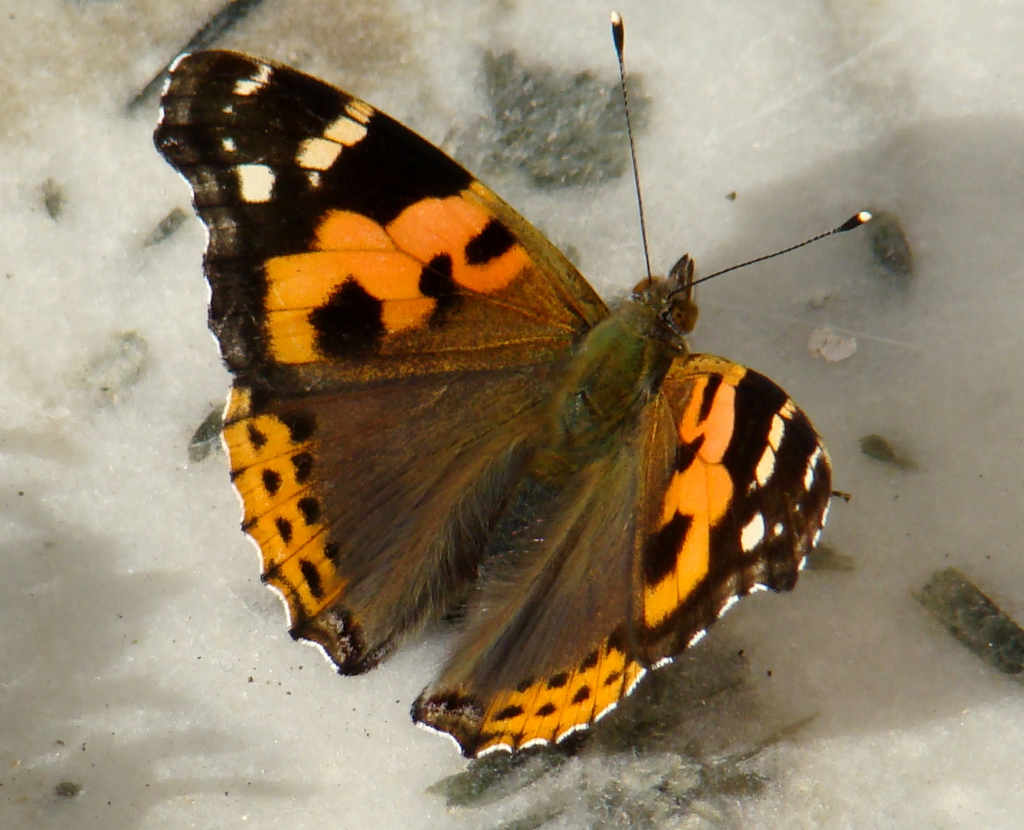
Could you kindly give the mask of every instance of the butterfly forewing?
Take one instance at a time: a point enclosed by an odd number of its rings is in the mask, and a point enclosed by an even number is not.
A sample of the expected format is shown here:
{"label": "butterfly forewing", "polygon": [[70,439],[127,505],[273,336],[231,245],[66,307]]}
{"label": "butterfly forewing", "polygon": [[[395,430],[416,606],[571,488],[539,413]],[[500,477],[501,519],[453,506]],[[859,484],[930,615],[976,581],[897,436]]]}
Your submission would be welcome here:
{"label": "butterfly forewing", "polygon": [[604,304],[566,259],[492,192],[432,145],[364,102],[294,70],[226,51],[185,55],[175,63],[162,102],[163,117],[154,137],[159,150],[191,182],[196,208],[211,233],[204,264],[213,292],[209,319],[230,369],[246,380],[272,379],[275,392],[335,387],[340,383],[548,362],[560,356],[581,332],[607,313]]}

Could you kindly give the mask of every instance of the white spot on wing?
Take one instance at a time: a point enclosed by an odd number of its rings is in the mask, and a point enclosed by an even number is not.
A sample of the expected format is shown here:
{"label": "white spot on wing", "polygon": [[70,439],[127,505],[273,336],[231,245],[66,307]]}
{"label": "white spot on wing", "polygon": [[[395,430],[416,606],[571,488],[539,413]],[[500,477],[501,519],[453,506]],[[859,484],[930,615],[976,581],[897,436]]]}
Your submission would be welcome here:
{"label": "white spot on wing", "polygon": [[233,93],[240,96],[248,96],[257,92],[266,86],[269,81],[272,74],[272,68],[266,64],[260,64],[255,74],[247,78],[241,79],[236,82]]}
{"label": "white spot on wing", "polygon": [[775,453],[771,446],[766,446],[762,455],[755,468],[755,478],[758,486],[763,487],[767,484],[774,470],[775,464]]}
{"label": "white spot on wing", "polygon": [[236,149],[236,144],[233,138],[229,137],[222,138],[222,147],[226,152],[233,153]]}
{"label": "white spot on wing", "polygon": [[742,529],[740,533],[740,538],[741,548],[744,553],[748,553],[752,550],[763,540],[765,527],[763,517],[760,513],[756,513],[751,519]]}
{"label": "white spot on wing", "polygon": [[706,629],[702,629],[693,635],[688,642],[686,647],[689,648],[694,646],[698,643],[705,637],[706,633]]}
{"label": "white spot on wing", "polygon": [[367,132],[366,125],[346,115],[338,118],[324,129],[323,138],[345,146],[353,146],[364,138]]}
{"label": "white spot on wing", "polygon": [[271,199],[276,174],[267,165],[257,164],[244,164],[236,166],[235,171],[237,176],[239,189],[242,200],[249,203],[265,203]]}
{"label": "white spot on wing", "polygon": [[300,168],[323,171],[329,169],[337,159],[342,150],[342,145],[324,138],[310,138],[301,142],[296,157],[296,163]]}
{"label": "white spot on wing", "polygon": [[784,528],[783,524],[780,522],[774,525],[772,529],[772,534],[776,537],[782,534]]}
{"label": "white spot on wing", "polygon": [[729,611],[739,600],[738,596],[733,596],[728,598],[719,610],[717,616],[720,617]]}
{"label": "white spot on wing", "polygon": [[664,657],[655,662],[651,667],[651,670],[656,670],[661,668],[672,663],[674,659],[669,656],[668,657]]}
{"label": "white spot on wing", "polygon": [[364,125],[368,124],[371,117],[374,111],[371,106],[360,100],[356,99],[352,99],[345,105],[345,111],[348,116],[359,123]]}
{"label": "white spot on wing", "polygon": [[778,413],[773,416],[768,436],[768,442],[773,450],[777,451],[780,445],[785,429],[785,423]]}
{"label": "white spot on wing", "polygon": [[817,446],[808,461],[804,476],[804,486],[805,490],[809,491],[814,483],[815,473],[815,468],[822,455],[822,450],[820,446]]}

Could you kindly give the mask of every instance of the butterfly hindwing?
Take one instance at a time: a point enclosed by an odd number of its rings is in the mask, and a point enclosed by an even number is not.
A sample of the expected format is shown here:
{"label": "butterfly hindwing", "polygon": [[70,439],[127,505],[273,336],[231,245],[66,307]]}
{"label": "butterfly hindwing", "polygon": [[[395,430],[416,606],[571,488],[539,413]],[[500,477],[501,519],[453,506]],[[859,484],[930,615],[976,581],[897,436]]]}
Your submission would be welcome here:
{"label": "butterfly hindwing", "polygon": [[535,425],[531,413],[549,390],[547,375],[579,335],[608,313],[602,301],[563,256],[505,203],[432,145],[364,102],[292,69],[226,51],[181,56],[171,70],[154,142],[191,184],[195,206],[210,234],[203,265],[212,290],[209,322],[235,380],[223,427],[233,478],[244,504],[243,527],[261,548],[264,580],[280,590],[289,608],[293,635],[319,643],[344,673],[360,672],[375,665],[405,631],[442,613],[459,599],[473,579],[485,529],[517,471]]}
{"label": "butterfly hindwing", "polygon": [[641,650],[630,622],[641,599],[636,571],[646,520],[661,516],[661,496],[672,473],[676,434],[666,407],[647,406],[639,421],[607,455],[587,464],[553,487],[528,475],[519,486],[525,502],[508,526],[499,529],[500,550],[493,552],[501,564],[490,571],[469,611],[467,628],[447,666],[413,706],[413,720],[452,735],[466,755],[476,756],[500,749],[511,750],[559,740],[596,720],[629,692],[644,673]]}
{"label": "butterfly hindwing", "polygon": [[760,588],[790,589],[824,521],[831,490],[828,458],[812,425],[782,390],[765,377],[728,361],[703,354],[677,359],[631,441],[605,461],[593,467],[566,499],[572,510],[554,498],[531,533],[536,545],[525,564],[537,563],[537,572],[516,573],[532,590],[526,594],[487,587],[481,604],[489,612],[474,620],[446,669],[413,706],[413,718],[425,725],[452,735],[464,753],[471,756],[558,741],[593,723],[629,694],[648,669],[660,667],[696,640],[739,598]]}

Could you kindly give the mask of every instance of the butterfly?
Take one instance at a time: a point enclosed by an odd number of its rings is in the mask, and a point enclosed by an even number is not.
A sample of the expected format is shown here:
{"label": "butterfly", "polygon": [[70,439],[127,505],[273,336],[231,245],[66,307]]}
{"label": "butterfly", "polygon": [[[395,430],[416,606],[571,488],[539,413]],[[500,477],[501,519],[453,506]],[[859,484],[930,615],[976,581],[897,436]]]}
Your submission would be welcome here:
{"label": "butterfly", "polygon": [[781,388],[765,376],[723,358],[690,352],[685,339],[696,323],[692,260],[685,255],[666,277],[643,278],[624,301],[609,308],[562,253],[496,195],[429,142],[357,98],[295,70],[234,52],[212,51],[182,55],[171,68],[154,144],[191,185],[196,211],[210,232],[203,266],[212,291],[208,319],[233,380],[222,428],[234,484],[244,504],[243,529],[261,549],[264,581],[278,590],[288,606],[292,636],[318,644],[342,674],[366,673],[412,633],[447,615],[461,614],[461,630],[448,662],[411,707],[414,722],[450,736],[467,757],[560,741],[609,713],[649,671],[669,663],[741,597],[763,588],[790,590],[826,519],[831,490],[829,456],[810,421]]}

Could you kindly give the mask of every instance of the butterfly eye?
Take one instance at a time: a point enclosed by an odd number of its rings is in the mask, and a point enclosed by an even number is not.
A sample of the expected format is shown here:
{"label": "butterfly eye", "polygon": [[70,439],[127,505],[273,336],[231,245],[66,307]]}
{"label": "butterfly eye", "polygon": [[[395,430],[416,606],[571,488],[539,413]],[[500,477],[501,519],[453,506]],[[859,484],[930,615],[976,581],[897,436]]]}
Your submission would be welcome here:
{"label": "butterfly eye", "polygon": [[673,305],[670,310],[671,322],[674,328],[683,333],[689,333],[695,328],[698,317],[698,307],[692,302],[688,300]]}

